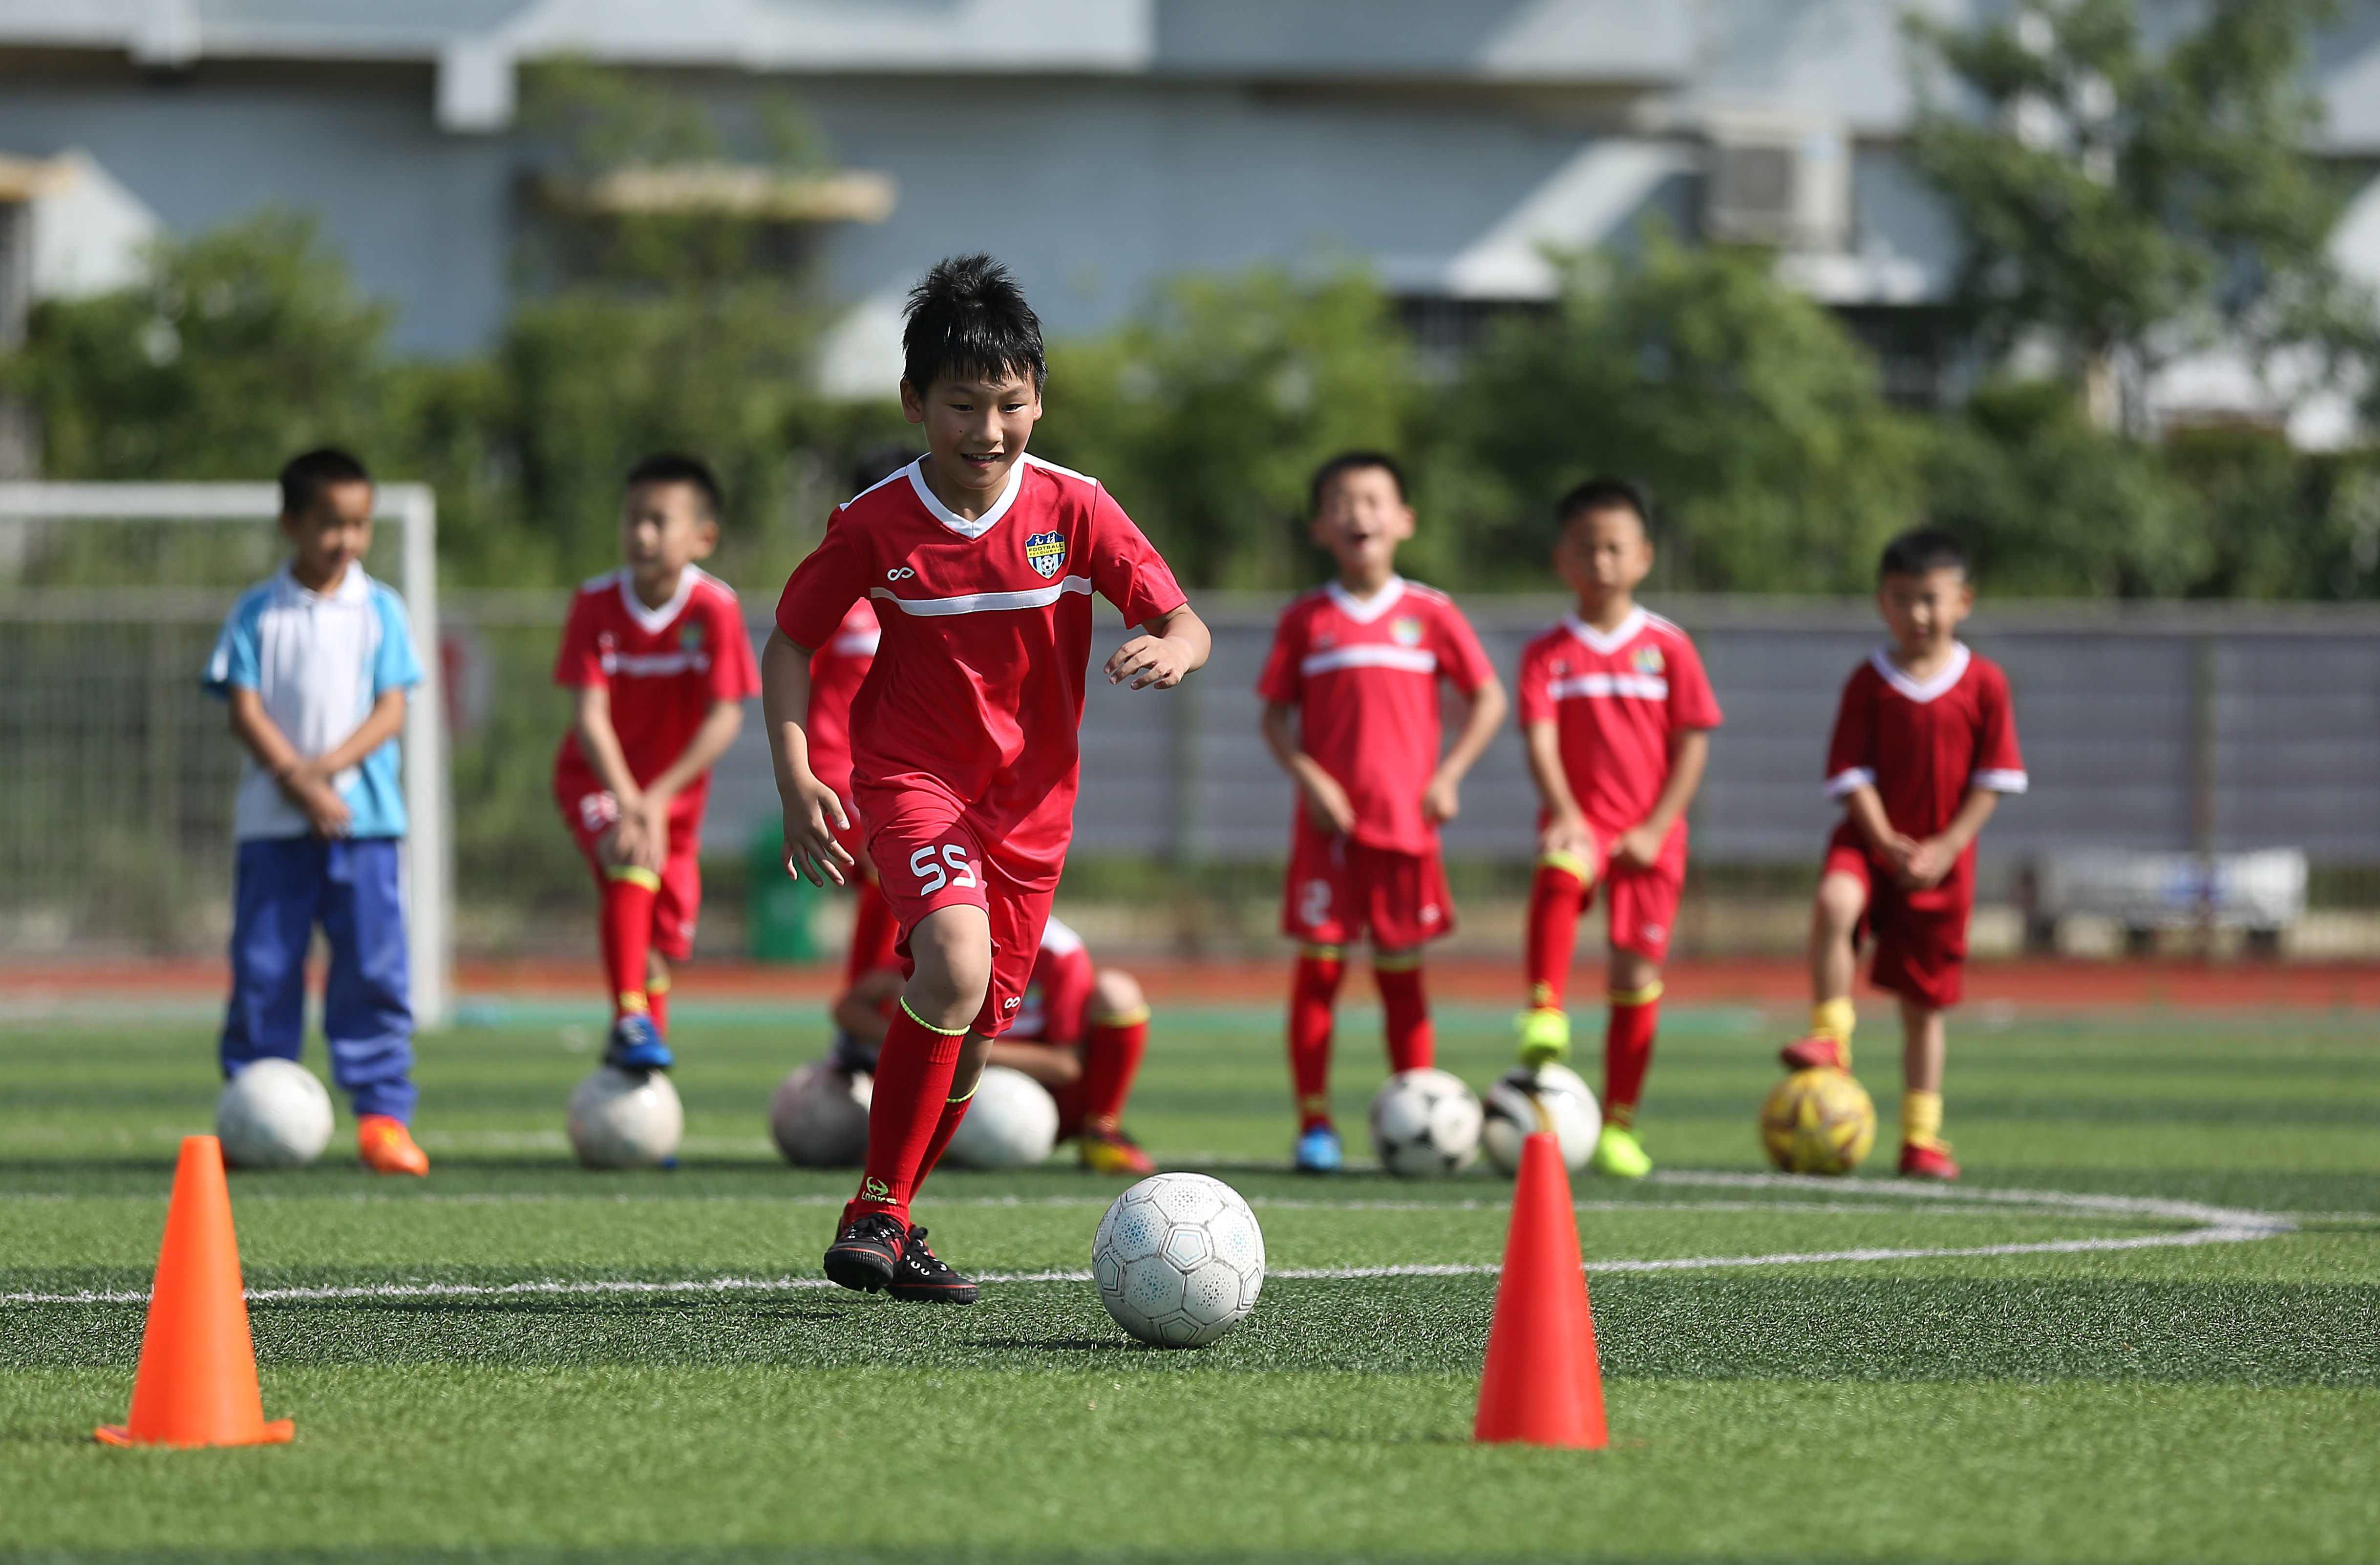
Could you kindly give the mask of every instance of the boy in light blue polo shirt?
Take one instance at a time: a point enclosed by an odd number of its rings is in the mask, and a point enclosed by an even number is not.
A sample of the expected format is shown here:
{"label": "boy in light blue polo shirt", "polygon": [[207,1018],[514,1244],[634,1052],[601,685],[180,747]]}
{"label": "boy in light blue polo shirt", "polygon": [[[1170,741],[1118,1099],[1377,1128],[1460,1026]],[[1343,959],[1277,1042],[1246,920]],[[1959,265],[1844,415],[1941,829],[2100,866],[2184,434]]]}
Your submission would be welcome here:
{"label": "boy in light blue polo shirt", "polygon": [[352,455],[326,447],[294,458],[281,473],[281,525],[294,555],[276,576],[245,592],[228,615],[209,662],[203,686],[229,704],[231,731],[247,750],[236,806],[237,860],[231,995],[219,1050],[226,1078],[258,1058],[298,1059],[302,1040],[305,959],[315,926],[322,928],[331,952],[322,1018],[335,1082],[352,1098],[362,1162],[378,1172],[426,1174],[429,1161],[408,1134],[414,1102],[408,962],[398,866],[407,827],[397,744],[409,689],[423,677],[400,597],[365,574],[359,562],[370,547],[374,494],[369,473]]}

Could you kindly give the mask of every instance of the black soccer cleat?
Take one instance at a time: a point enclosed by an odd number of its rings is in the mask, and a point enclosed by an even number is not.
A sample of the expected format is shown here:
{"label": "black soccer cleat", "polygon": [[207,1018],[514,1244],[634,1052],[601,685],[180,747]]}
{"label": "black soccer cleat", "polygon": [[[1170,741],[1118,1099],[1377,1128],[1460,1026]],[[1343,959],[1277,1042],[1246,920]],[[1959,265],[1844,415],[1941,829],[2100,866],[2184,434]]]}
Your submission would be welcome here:
{"label": "black soccer cleat", "polygon": [[901,1222],[883,1212],[864,1212],[844,1225],[824,1256],[824,1269],[830,1280],[844,1288],[872,1292],[890,1287],[903,1261],[908,1233]]}
{"label": "black soccer cleat", "polygon": [[910,1227],[898,1268],[887,1290],[892,1298],[904,1302],[970,1304],[978,1301],[979,1285],[953,1269],[933,1254],[925,1242],[927,1231],[921,1226]]}

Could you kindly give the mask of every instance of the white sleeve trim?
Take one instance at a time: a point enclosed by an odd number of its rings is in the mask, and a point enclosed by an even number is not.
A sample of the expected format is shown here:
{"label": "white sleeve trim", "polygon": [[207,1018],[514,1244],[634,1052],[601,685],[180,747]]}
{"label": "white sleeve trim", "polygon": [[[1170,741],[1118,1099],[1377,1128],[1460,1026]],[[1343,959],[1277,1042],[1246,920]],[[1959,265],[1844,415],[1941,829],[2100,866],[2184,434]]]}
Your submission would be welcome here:
{"label": "white sleeve trim", "polygon": [[2028,791],[2029,781],[2027,772],[2022,770],[1983,769],[1973,772],[1970,785],[1978,789],[2004,794],[2020,795]]}
{"label": "white sleeve trim", "polygon": [[1872,769],[1854,767],[1843,770],[1828,779],[1825,790],[1828,799],[1840,799],[1862,788],[1873,788],[1876,784],[1876,775]]}

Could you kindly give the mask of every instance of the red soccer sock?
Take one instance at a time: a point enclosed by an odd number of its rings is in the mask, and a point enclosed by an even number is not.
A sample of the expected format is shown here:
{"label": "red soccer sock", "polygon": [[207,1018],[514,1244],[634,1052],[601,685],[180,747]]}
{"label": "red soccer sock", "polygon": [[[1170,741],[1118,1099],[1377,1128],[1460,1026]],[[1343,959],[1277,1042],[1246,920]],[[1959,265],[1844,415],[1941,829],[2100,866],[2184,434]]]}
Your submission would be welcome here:
{"label": "red soccer sock", "polygon": [[892,965],[895,960],[894,949],[899,934],[897,920],[877,880],[863,876],[857,883],[853,924],[846,963],[845,990],[855,987],[859,977],[879,968]]}
{"label": "red soccer sock", "polygon": [[647,999],[650,1015],[655,1027],[666,1037],[668,1032],[668,1004],[672,985],[672,978],[665,974],[655,977],[648,977]]}
{"label": "red soccer sock", "polygon": [[[906,1224],[910,1198],[932,1154],[938,1155],[950,1091],[965,1029],[947,1031],[926,1025],[901,1003],[896,1005],[879,1058],[868,1120],[868,1151],[859,1193],[844,1211],[844,1221],[863,1211],[880,1211]],[[958,1116],[950,1115],[952,1130]]]}
{"label": "red soccer sock", "polygon": [[1115,1130],[1146,1049],[1149,1012],[1145,1004],[1131,1013],[1100,1018],[1094,1024],[1085,1058],[1081,1111],[1083,1123],[1101,1130]]}
{"label": "red soccer sock", "polygon": [[1294,1094],[1302,1130],[1330,1122],[1329,1076],[1335,999],[1343,973],[1343,952],[1337,947],[1307,946],[1300,953],[1294,970],[1289,1023],[1288,1050]]}
{"label": "red soccer sock", "polygon": [[914,1198],[916,1187],[920,1187],[937,1166],[971,1103],[976,1089],[972,1086],[962,1096],[946,1098],[936,1122],[911,1193]]}
{"label": "red soccer sock", "polygon": [[616,1019],[630,1013],[647,1013],[650,1009],[647,980],[654,907],[661,880],[655,872],[628,866],[604,868],[601,921],[602,955]]}
{"label": "red soccer sock", "polygon": [[1578,925],[1587,892],[1586,865],[1571,855],[1547,854],[1540,861],[1533,880],[1528,906],[1524,963],[1531,1009],[1560,1009],[1563,1004]]}
{"label": "red soccer sock", "polygon": [[1634,993],[1609,991],[1605,1059],[1605,1114],[1609,1122],[1623,1127],[1632,1125],[1653,1051],[1663,985],[1658,979]]}
{"label": "red soccer sock", "polygon": [[1388,1058],[1393,1074],[1434,1065],[1434,1031],[1424,987],[1420,955],[1415,953],[1404,956],[1374,960],[1375,979],[1382,1001]]}

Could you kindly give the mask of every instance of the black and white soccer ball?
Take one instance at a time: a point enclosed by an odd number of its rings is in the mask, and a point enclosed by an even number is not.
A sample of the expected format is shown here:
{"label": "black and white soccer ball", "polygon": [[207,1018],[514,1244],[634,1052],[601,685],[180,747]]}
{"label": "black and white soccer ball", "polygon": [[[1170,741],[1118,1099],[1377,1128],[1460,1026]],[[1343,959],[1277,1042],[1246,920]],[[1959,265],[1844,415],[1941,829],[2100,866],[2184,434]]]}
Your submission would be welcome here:
{"label": "black and white soccer ball", "polygon": [[1482,1125],[1482,1106],[1465,1084],[1449,1073],[1433,1068],[1422,1068],[1393,1074],[1374,1098],[1367,1116],[1373,1146],[1381,1166],[1399,1177],[1432,1177],[1454,1173],[1470,1165],[1478,1156]]}
{"label": "black and white soccer ball", "polygon": [[219,1097],[215,1115],[216,1132],[226,1163],[245,1169],[296,1167],[310,1163],[324,1150],[333,1132],[334,1113],[331,1098],[319,1078],[296,1062],[268,1057],[249,1063],[235,1074]]}
{"label": "black and white soccer ball", "polygon": [[1565,1165],[1574,1172],[1585,1168],[1598,1143],[1602,1121],[1596,1097],[1582,1078],[1566,1067],[1549,1063],[1533,1070],[1523,1067],[1507,1074],[1486,1094],[1483,1141],[1489,1162],[1508,1176],[1518,1172],[1524,1137],[1548,1127],[1555,1133]]}
{"label": "black and white soccer ball", "polygon": [[661,1166],[674,1159],[684,1131],[681,1102],[665,1072],[625,1072],[606,1065],[583,1080],[569,1099],[567,1124],[569,1138],[579,1161],[589,1168],[610,1169]]}
{"label": "black and white soccer ball", "polygon": [[1031,1077],[1013,1068],[993,1065],[985,1067],[967,1110],[948,1146],[945,1156],[953,1165],[978,1170],[998,1170],[1029,1166],[1047,1159],[1055,1146],[1059,1113],[1050,1092]]}
{"label": "black and white soccer ball", "polygon": [[1109,1207],[1095,1235],[1091,1268],[1104,1305],[1120,1327],[1143,1342],[1164,1348],[1204,1347],[1221,1338],[1248,1315],[1257,1300],[1266,1273],[1262,1231],[1245,1201],[1231,1187],[1207,1174],[1163,1171],[1132,1185]]}
{"label": "black and white soccer ball", "polygon": [[830,1060],[820,1060],[795,1070],[783,1080],[771,1099],[769,1123],[772,1138],[786,1160],[797,1166],[824,1168],[856,1167],[865,1162],[873,1078],[866,1073],[846,1072]]}

